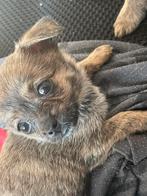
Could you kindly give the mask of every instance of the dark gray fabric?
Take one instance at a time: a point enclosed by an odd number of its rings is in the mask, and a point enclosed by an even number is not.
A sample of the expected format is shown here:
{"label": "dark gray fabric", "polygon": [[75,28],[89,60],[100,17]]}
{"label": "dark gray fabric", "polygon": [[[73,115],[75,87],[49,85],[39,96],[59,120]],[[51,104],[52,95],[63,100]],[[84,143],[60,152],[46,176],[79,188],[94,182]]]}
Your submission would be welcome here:
{"label": "dark gray fabric", "polygon": [[90,196],[147,196],[147,134],[141,134],[139,135],[134,135],[123,141],[119,143],[114,147],[113,152],[108,158],[104,165],[100,166],[96,168],[90,173],[88,177],[87,190],[87,195]]}

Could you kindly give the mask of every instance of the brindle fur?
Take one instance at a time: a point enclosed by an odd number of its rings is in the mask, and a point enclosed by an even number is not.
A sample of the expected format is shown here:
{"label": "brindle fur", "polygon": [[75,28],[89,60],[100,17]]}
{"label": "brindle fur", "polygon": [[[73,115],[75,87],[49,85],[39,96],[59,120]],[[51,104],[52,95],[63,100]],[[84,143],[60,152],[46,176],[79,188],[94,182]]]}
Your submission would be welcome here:
{"label": "brindle fur", "polygon": [[[9,131],[9,135],[6,141],[0,156],[0,196],[7,196],[78,196],[83,194],[84,180],[86,174],[97,165],[102,164],[106,158],[113,144],[127,135],[137,130],[124,128],[130,126],[129,120],[133,121],[137,119],[140,123],[136,124],[142,128],[144,121],[147,117],[145,112],[138,115],[135,111],[133,119],[131,113],[121,113],[104,123],[107,113],[107,102],[104,95],[100,92],[99,88],[92,85],[86,74],[91,76],[92,72],[99,68],[102,64],[106,62],[111,55],[112,51],[111,47],[107,45],[102,46],[95,50],[84,60],[78,63],[66,53],[60,50],[51,38],[55,36],[60,32],[61,28],[55,23],[44,17],[24,35],[16,46],[15,50],[10,56],[6,58],[5,63],[1,66],[0,73],[1,80],[0,81],[0,119],[5,128]],[[48,130],[51,120],[51,116],[58,118],[64,117],[67,122],[72,122],[73,129],[69,136],[56,141],[49,141],[44,135]],[[49,96],[44,99],[40,98],[36,93],[35,87],[39,82],[51,78],[55,84],[55,91],[54,95]],[[17,122],[21,119],[29,119],[33,124],[35,132],[29,135],[24,134],[17,131]],[[138,120],[144,115],[143,123]],[[126,120],[124,124],[122,120],[121,114]]]}
{"label": "brindle fur", "polygon": [[114,24],[114,33],[116,37],[123,37],[123,36],[128,34],[135,30],[139,25],[140,23],[144,18],[146,14],[147,8],[147,0],[125,0],[125,2]]}

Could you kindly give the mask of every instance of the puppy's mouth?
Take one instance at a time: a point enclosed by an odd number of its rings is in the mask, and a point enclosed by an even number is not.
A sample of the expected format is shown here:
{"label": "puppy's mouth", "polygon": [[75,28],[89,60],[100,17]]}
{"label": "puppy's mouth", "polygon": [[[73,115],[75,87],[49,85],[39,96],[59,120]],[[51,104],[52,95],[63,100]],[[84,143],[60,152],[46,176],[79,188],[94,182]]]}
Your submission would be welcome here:
{"label": "puppy's mouth", "polygon": [[49,129],[47,132],[43,133],[43,137],[46,141],[55,143],[59,141],[61,141],[71,136],[74,130],[75,126],[74,127],[73,123],[63,123],[57,122],[55,126],[54,124],[54,127]]}
{"label": "puppy's mouth", "polygon": [[64,123],[56,122],[56,124],[54,124],[53,128],[49,129],[48,134],[47,132],[47,137],[51,139],[54,138],[62,138],[66,137],[70,134],[72,129],[73,129],[74,125],[73,127],[72,123]]}
{"label": "puppy's mouth", "polygon": [[74,107],[74,110],[73,108],[69,110],[65,113],[67,114],[62,114],[59,118],[55,119],[52,118],[52,120],[47,131],[43,133],[43,137],[48,141],[52,142],[56,142],[63,139],[68,138],[73,134],[76,128],[78,120],[79,114],[79,112],[78,107]]}

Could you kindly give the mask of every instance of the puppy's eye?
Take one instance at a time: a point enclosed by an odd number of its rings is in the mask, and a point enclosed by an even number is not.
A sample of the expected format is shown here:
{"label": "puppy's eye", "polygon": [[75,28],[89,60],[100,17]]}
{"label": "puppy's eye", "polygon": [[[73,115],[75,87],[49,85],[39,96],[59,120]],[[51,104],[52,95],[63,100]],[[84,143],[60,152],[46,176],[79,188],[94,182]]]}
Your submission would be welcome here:
{"label": "puppy's eye", "polygon": [[52,93],[53,89],[53,83],[50,79],[50,81],[44,81],[40,84],[38,85],[37,90],[39,96],[45,96]]}
{"label": "puppy's eye", "polygon": [[21,132],[28,134],[31,134],[32,133],[31,128],[31,127],[30,123],[26,122],[19,122],[17,126],[18,131]]}

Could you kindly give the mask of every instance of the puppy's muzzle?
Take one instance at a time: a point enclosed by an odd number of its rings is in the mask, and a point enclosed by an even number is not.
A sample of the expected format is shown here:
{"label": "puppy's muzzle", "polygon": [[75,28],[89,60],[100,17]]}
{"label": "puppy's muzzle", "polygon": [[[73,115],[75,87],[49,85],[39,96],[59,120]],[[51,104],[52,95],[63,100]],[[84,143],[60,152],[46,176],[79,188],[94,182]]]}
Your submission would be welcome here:
{"label": "puppy's muzzle", "polygon": [[54,118],[52,125],[53,126],[49,129],[48,133],[48,137],[52,138],[55,137],[60,136],[64,136],[66,133],[67,127],[63,125],[56,120]]}
{"label": "puppy's muzzle", "polygon": [[67,135],[71,129],[71,124],[69,123],[64,123],[57,121],[59,120],[53,119],[52,120],[50,123],[50,125],[48,131],[47,131],[43,133],[44,135],[45,136],[50,139],[53,139],[62,138],[66,136],[67,136]]}
{"label": "puppy's muzzle", "polygon": [[[78,111],[78,107],[76,103],[75,105],[67,109],[66,112],[62,112],[62,114],[59,114],[59,112],[56,113],[59,115],[54,115],[54,116],[50,114],[46,116],[44,119],[44,124],[42,124],[44,128],[44,132],[43,133],[44,137],[45,137],[51,141],[58,140],[56,139],[61,139],[65,137],[70,136],[75,128],[75,127],[77,124],[79,114]],[[45,114],[43,115],[45,116]],[[48,118],[46,117],[48,116]]]}

